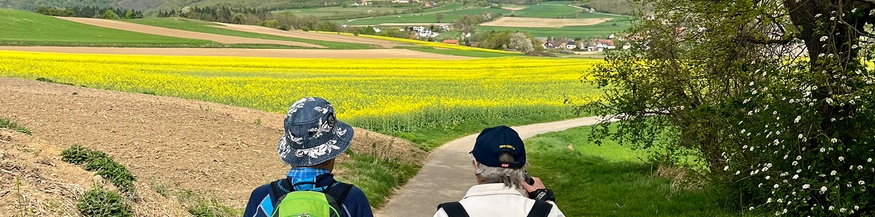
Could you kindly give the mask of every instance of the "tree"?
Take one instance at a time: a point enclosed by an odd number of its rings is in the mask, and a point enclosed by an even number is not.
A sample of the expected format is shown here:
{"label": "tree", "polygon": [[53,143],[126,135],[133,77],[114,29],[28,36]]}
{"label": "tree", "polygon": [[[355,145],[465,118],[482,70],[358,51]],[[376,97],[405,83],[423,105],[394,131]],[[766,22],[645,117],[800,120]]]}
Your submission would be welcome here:
{"label": "tree", "polygon": [[102,18],[105,19],[120,19],[120,17],[112,10],[106,10],[103,15]]}
{"label": "tree", "polygon": [[242,24],[246,23],[247,17],[245,14],[241,13],[235,13],[233,17],[231,22],[235,24]]}
{"label": "tree", "polygon": [[531,39],[523,33],[518,32],[511,35],[509,41],[508,48],[525,53],[528,53],[534,51],[534,47]]}
{"label": "tree", "polygon": [[739,191],[741,206],[794,216],[875,215],[875,198],[865,190],[875,188],[875,169],[871,160],[875,136],[875,99],[872,93],[875,74],[866,64],[873,59],[872,32],[874,2],[858,0],[842,1],[808,0],[683,1],[663,0],[636,0],[637,5],[652,5],[655,11],[646,15],[640,12],[629,31],[628,43],[633,47],[627,51],[608,52],[605,63],[596,67],[594,82],[605,91],[604,100],[590,107],[603,114],[622,119],[616,134],[609,134],[605,124],[593,136],[600,138],[611,136],[639,148],[661,147],[661,160],[671,163],[687,153],[697,155],[703,164],[708,166],[711,177],[733,181]]}
{"label": "tree", "polygon": [[125,15],[125,19],[131,19],[135,18],[134,13],[132,10],[127,10],[126,14]]}
{"label": "tree", "polygon": [[437,23],[441,23],[444,17],[443,13],[437,13],[436,15],[436,19]]}

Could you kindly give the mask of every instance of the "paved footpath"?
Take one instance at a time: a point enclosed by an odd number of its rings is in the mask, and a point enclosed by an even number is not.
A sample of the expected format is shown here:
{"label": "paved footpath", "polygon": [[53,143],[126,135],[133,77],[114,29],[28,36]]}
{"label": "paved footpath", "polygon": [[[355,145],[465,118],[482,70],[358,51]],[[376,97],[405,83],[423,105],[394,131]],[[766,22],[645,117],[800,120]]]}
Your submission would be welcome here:
{"label": "paved footpath", "polygon": [[[465,194],[468,188],[476,184],[469,153],[473,146],[477,133],[454,140],[435,150],[433,156],[422,168],[419,173],[415,176],[380,210],[376,211],[375,216],[380,217],[428,217],[433,216],[437,205],[441,203],[460,200]],[[520,135],[523,140],[540,134],[565,130],[571,128],[597,124],[601,119],[597,117],[589,117],[562,121],[513,127]]]}

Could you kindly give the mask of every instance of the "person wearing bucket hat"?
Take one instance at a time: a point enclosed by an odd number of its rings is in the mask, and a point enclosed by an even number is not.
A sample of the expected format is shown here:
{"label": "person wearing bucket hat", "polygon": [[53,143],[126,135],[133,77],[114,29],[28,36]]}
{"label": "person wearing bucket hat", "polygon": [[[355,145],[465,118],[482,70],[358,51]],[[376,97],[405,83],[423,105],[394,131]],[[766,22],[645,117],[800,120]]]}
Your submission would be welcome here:
{"label": "person wearing bucket hat", "polygon": [[[555,204],[555,197],[552,192],[546,188],[538,177],[529,177],[525,171],[526,165],[526,158],[525,147],[517,132],[506,125],[484,129],[476,139],[471,155],[476,178],[479,184],[471,187],[461,201],[440,204],[434,217],[485,217],[489,216],[516,217],[565,217]],[[527,193],[526,197],[520,192],[520,187]]]}
{"label": "person wearing bucket hat", "polygon": [[274,214],[274,207],[278,210],[277,201],[284,195],[294,191],[313,191],[322,192],[330,196],[335,200],[342,216],[349,217],[373,217],[372,211],[368,201],[361,189],[353,185],[336,181],[332,173],[334,166],[335,158],[349,148],[354,132],[352,127],[337,120],[333,106],[325,99],[315,97],[304,98],[294,103],[290,108],[284,120],[284,133],[277,144],[277,152],[281,160],[292,167],[285,178],[257,187],[251,194],[244,213],[244,217],[257,216],[270,216]]}

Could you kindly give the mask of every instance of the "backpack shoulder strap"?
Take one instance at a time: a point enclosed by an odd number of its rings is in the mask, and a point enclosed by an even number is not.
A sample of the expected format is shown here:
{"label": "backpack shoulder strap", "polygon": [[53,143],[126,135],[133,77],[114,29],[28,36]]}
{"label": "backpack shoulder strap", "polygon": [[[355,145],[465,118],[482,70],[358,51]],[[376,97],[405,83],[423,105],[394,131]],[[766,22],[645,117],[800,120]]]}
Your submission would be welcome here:
{"label": "backpack shoulder strap", "polygon": [[528,214],[527,217],[547,217],[550,213],[552,209],[553,205],[549,203],[542,201],[535,201],[534,205]]}
{"label": "backpack shoulder strap", "polygon": [[351,190],[353,186],[353,185],[341,182],[334,182],[327,190],[326,194],[330,195],[331,196],[335,199],[338,204],[342,204],[348,194]]}
{"label": "backpack shoulder strap", "polygon": [[448,217],[469,217],[468,213],[467,212],[463,206],[458,202],[446,202],[448,203],[443,203],[437,206],[439,211],[442,207]]}

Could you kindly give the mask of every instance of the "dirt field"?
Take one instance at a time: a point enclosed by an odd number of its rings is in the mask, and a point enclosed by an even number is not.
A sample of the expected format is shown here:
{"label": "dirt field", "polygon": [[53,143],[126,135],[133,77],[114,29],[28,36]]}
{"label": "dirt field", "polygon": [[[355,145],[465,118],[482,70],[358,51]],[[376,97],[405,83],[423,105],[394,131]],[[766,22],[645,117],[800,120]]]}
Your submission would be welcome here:
{"label": "dirt field", "polygon": [[[251,190],[260,185],[284,176],[290,167],[277,158],[276,144],[282,133],[283,115],[211,103],[167,97],[116,92],[18,79],[0,78],[0,115],[29,128],[33,133],[33,137],[46,140],[48,146],[37,146],[34,150],[44,152],[44,157],[57,159],[57,152],[74,144],[105,152],[130,169],[137,178],[138,190],[141,186],[157,184],[208,193],[218,199],[220,203],[239,208],[244,207]],[[410,143],[357,128],[351,149],[359,153],[375,152],[372,146],[392,146],[392,148],[377,148],[384,156],[388,155],[408,160],[420,161],[422,157]],[[81,179],[78,172],[67,181],[81,185],[90,181]],[[7,190],[8,176],[4,175],[0,195]],[[37,174],[46,175],[55,174],[48,170]],[[340,157],[340,161],[349,160],[345,155]],[[59,177],[68,177],[63,173],[57,173]],[[4,145],[3,152],[11,150]],[[335,171],[342,176],[345,171]],[[4,196],[0,202],[8,201]],[[59,170],[69,170],[59,166]],[[154,204],[165,204],[159,201]],[[297,99],[289,99],[290,103]]]}
{"label": "dirt field", "polygon": [[259,39],[231,36],[213,34],[196,32],[157,27],[118,21],[113,20],[86,18],[58,17],[58,18],[90,25],[123,30],[149,34],[185,38],[207,40],[213,41],[225,44],[272,44],[294,46],[314,48],[326,48],[323,46],[300,42],[273,40]]}
{"label": "dirt field", "polygon": [[528,7],[524,6],[518,5],[513,5],[515,6],[503,6],[502,9],[510,10],[515,11],[522,10]]}
{"label": "dirt field", "polygon": [[210,48],[123,48],[101,47],[60,47],[12,46],[4,47],[0,46],[0,50],[8,50],[42,52],[71,53],[90,54],[122,54],[145,55],[182,56],[230,56],[253,57],[298,58],[332,58],[365,59],[404,58],[446,60],[455,60],[474,59],[470,57],[437,54],[401,49],[345,50],[271,49],[232,49]]}
{"label": "dirt field", "polygon": [[599,24],[613,19],[611,18],[600,18],[578,19],[563,19],[541,18],[506,17],[502,17],[497,20],[480,24],[483,26],[492,26],[515,27],[534,27],[557,28],[568,26],[587,26]]}
{"label": "dirt field", "polygon": [[[85,171],[82,167],[63,162],[60,157],[61,147],[20,133],[5,129],[0,129],[0,176],[0,213],[11,216],[78,216],[79,212],[76,207],[77,199],[93,186],[98,185],[106,189],[114,189],[113,185],[90,172]],[[135,216],[187,216],[187,211],[176,202],[158,194],[145,183],[135,183],[139,200],[133,201],[132,206]]]}
{"label": "dirt field", "polygon": [[362,44],[375,45],[387,48],[392,48],[399,45],[409,45],[401,43],[383,40],[351,36],[345,35],[331,34],[310,32],[306,32],[298,30],[292,31],[284,31],[267,27],[247,25],[241,25],[221,23],[215,23],[221,25],[217,28],[223,28],[240,31],[244,31],[257,33],[274,35],[288,37],[327,41],[340,42]]}

